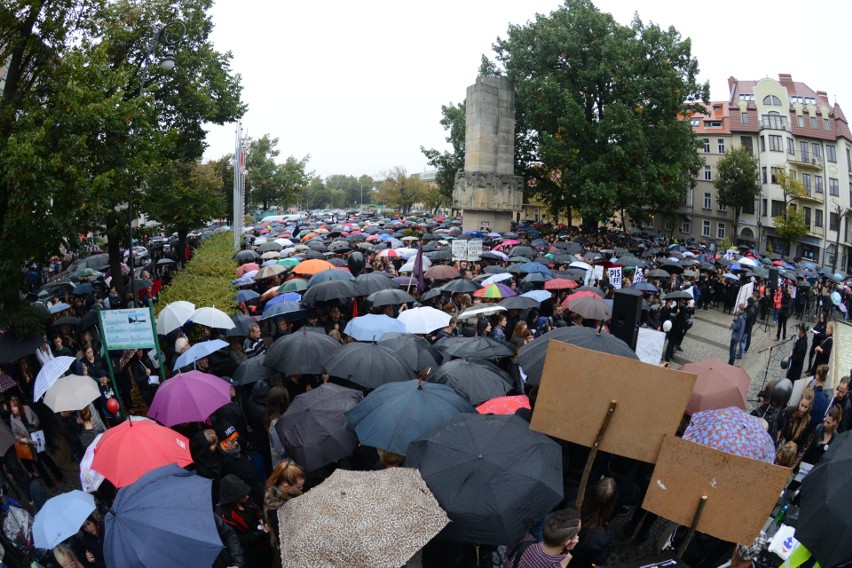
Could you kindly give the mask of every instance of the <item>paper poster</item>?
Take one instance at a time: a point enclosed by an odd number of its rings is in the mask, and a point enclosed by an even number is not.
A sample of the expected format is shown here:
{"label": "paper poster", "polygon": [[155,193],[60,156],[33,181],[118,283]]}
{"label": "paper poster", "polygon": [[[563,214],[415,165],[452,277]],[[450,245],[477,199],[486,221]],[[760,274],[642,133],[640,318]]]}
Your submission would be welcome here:
{"label": "paper poster", "polygon": [[452,254],[453,260],[460,261],[467,261],[467,241],[461,240],[453,240],[452,243]]}
{"label": "paper poster", "polygon": [[645,281],[644,273],[642,269],[643,268],[637,267],[634,273],[633,282],[636,283]]}
{"label": "paper poster", "polygon": [[643,328],[639,327],[638,332],[635,352],[640,360],[646,363],[655,365],[659,365],[662,360],[666,335],[664,332],[659,331],[648,328]]}
{"label": "paper poster", "polygon": [[43,430],[37,430],[30,433],[30,438],[35,444],[35,448],[38,453],[44,452],[46,448],[46,442],[45,435]]}
{"label": "paper poster", "polygon": [[603,279],[604,271],[604,267],[600,265],[597,265],[593,267],[594,272],[594,276],[593,278],[595,282],[599,282]]}
{"label": "paper poster", "polygon": [[483,241],[478,239],[467,241],[467,247],[466,252],[468,261],[479,261],[482,253],[483,247]]}
{"label": "paper poster", "polygon": [[622,267],[609,267],[607,271],[608,278],[610,283],[614,288],[619,289],[622,287]]}

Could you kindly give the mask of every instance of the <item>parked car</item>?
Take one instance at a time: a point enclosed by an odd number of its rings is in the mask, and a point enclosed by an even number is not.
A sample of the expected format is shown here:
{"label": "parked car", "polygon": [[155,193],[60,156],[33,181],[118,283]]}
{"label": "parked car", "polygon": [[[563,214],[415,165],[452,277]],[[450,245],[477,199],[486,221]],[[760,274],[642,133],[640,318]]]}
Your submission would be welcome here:
{"label": "parked car", "polygon": [[48,283],[63,282],[77,282],[76,273],[84,268],[90,268],[99,272],[105,271],[109,265],[109,254],[97,254],[82,258],[73,261],[66,270],[61,272],[52,278]]}
{"label": "parked car", "polygon": [[56,281],[54,282],[48,283],[41,287],[36,294],[38,301],[45,303],[58,296],[64,296],[66,292],[71,292],[75,285],[68,281]]}

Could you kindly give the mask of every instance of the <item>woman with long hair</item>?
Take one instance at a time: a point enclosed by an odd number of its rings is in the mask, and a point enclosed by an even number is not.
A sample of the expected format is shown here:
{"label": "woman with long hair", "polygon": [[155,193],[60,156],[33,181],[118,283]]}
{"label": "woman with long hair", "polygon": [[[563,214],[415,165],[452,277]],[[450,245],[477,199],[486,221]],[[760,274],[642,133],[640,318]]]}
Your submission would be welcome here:
{"label": "woman with long hair", "polygon": [[838,405],[833,405],[828,410],[825,415],[822,423],[815,429],[813,437],[809,446],[806,450],[802,461],[815,465],[822,457],[829,448],[837,433],[837,429],[842,419],[842,408]]}
{"label": "woman with long hair", "polygon": [[792,441],[796,443],[800,453],[802,453],[813,432],[811,425],[810,412],[814,399],[814,391],[813,387],[807,387],[804,391],[800,400],[796,406],[788,406],[780,416],[776,442],[780,445],[786,442]]}
{"label": "woman with long hair", "polygon": [[288,390],[285,387],[277,386],[270,389],[267,397],[266,412],[264,422],[264,426],[268,433],[272,467],[275,468],[286,456],[285,450],[275,429],[275,425],[280,417],[288,409],[290,402],[290,398]]}
{"label": "woman with long hair", "polygon": [[[264,502],[263,506],[265,523],[268,525],[272,546],[280,550],[280,544],[278,540],[279,532],[278,509],[289,500],[302,494],[305,478],[305,472],[299,465],[290,460],[284,460],[277,465],[265,483]],[[280,554],[275,554],[277,561],[274,566],[280,566]]]}
{"label": "woman with long hair", "polygon": [[585,496],[581,510],[581,526],[579,543],[572,552],[573,558],[571,562],[571,568],[581,567],[590,568],[594,566],[606,565],[613,546],[613,536],[609,528],[609,524],[614,515],[618,497],[618,490],[615,480],[610,477],[605,477],[593,485]]}
{"label": "woman with long hair", "polygon": [[48,474],[45,465],[50,469],[57,483],[64,483],[64,478],[63,474],[46,450],[40,453],[36,451],[35,444],[30,437],[31,433],[40,429],[40,423],[36,414],[29,406],[24,405],[17,396],[12,396],[9,401],[9,425],[15,438],[16,452],[20,446],[19,459],[26,469],[32,473],[36,468],[40,476],[49,487],[54,487],[54,483]]}

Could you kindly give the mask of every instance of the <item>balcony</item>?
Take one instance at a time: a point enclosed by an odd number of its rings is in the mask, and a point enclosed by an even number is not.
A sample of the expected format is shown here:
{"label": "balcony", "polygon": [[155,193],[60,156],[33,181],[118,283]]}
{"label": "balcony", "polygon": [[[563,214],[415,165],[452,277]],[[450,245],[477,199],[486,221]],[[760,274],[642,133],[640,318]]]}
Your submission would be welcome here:
{"label": "balcony", "polygon": [[823,167],[823,161],[821,157],[813,155],[809,152],[805,153],[798,152],[791,152],[788,150],[786,154],[787,160],[793,164],[798,166],[803,169],[817,171],[822,171]]}
{"label": "balcony", "polygon": [[813,192],[811,188],[806,188],[806,194],[795,199],[808,202],[818,203],[820,204],[824,203],[824,193],[817,193]]}
{"label": "balcony", "polygon": [[771,130],[791,132],[791,129],[787,120],[786,117],[778,116],[774,117],[762,117],[759,122],[760,126],[760,130]]}

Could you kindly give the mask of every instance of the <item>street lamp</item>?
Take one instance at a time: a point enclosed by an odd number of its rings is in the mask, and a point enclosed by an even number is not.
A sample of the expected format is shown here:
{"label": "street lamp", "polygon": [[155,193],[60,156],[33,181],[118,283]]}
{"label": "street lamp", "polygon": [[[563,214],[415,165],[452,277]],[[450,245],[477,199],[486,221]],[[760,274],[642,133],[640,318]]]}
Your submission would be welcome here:
{"label": "street lamp", "polygon": [[[174,69],[176,63],[175,58],[175,46],[186,33],[186,27],[184,23],[179,21],[175,21],[164,24],[160,24],[156,26],[153,34],[148,44],[146,53],[140,65],[142,72],[140,83],[140,96],[144,90],[147,79],[151,58],[160,43],[166,46],[166,51],[160,62],[160,68],[167,73]],[[133,195],[133,187],[131,183],[128,188],[128,233],[129,237],[128,256],[128,264],[130,275],[131,306],[136,308],[137,300],[137,293],[135,289],[135,272],[133,258],[133,242],[132,225],[134,217],[132,201]]]}

